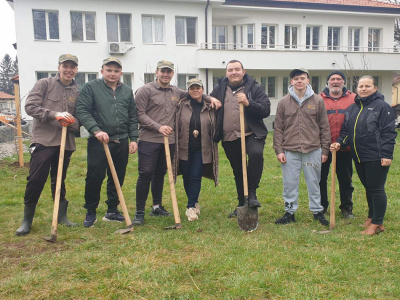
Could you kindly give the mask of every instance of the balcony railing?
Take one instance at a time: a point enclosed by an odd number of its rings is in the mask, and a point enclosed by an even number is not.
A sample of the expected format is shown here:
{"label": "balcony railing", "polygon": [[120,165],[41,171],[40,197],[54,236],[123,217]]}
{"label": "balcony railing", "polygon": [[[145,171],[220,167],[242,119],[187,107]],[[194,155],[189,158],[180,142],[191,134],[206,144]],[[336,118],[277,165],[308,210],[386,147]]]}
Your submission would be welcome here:
{"label": "balcony railing", "polygon": [[314,52],[318,51],[327,52],[325,51],[334,52],[344,52],[367,53],[399,53],[399,50],[394,47],[390,48],[376,47],[347,46],[331,46],[309,45],[272,45],[260,44],[218,43],[200,43],[200,49],[211,50],[256,50],[279,51],[310,51]]}

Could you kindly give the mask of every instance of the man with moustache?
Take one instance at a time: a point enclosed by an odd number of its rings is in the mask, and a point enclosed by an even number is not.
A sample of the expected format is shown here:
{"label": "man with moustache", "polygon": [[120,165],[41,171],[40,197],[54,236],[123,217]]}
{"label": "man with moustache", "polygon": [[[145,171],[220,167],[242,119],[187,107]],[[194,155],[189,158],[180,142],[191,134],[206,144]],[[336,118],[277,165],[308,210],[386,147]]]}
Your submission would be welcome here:
{"label": "man with moustache", "polygon": [[303,68],[294,69],[290,72],[291,84],[289,88],[289,93],[279,101],[275,118],[274,139],[273,147],[275,150],[278,160],[281,164],[283,175],[283,194],[285,209],[285,214],[280,219],[276,220],[275,224],[288,224],[295,221],[294,214],[298,207],[298,193],[300,174],[302,169],[306,180],[309,198],[309,207],[314,216],[314,220],[318,220],[321,224],[325,226],[329,225],[329,221],[325,218],[321,201],[319,185],[321,173],[321,164],[327,160],[329,151],[330,141],[330,137],[329,124],[325,107],[324,102],[319,96],[315,94],[309,82],[309,71]]}
{"label": "man with moustache", "polygon": [[[249,206],[253,208],[257,208],[261,206],[256,194],[262,174],[263,168],[263,151],[268,131],[263,121],[270,113],[270,101],[263,88],[253,79],[247,74],[241,62],[237,60],[231,60],[226,67],[226,75],[214,88],[211,95],[222,101],[222,107],[216,113],[216,125],[214,142],[218,142],[222,140],[222,145],[226,155],[230,162],[233,172],[235,180],[239,207],[244,205],[244,189],[243,182],[240,125],[239,104],[244,104],[246,150],[248,157],[248,161],[247,172],[248,176]],[[237,211],[236,209],[227,217],[231,218],[237,216]]]}
{"label": "man with moustache", "polygon": [[67,217],[67,212],[68,202],[66,199],[65,179],[71,156],[75,149],[75,133],[79,128],[77,120],[74,119],[76,102],[79,94],[78,86],[73,79],[78,71],[78,58],[70,54],[62,54],[58,60],[58,74],[54,77],[41,79],[35,85],[29,94],[26,101],[25,110],[27,114],[33,117],[32,134],[30,149],[31,154],[29,175],[27,178],[27,182],[24,200],[25,205],[24,210],[24,218],[22,224],[15,233],[18,237],[29,233],[31,228],[35,212],[36,206],[47,179],[50,171],[52,196],[54,201],[57,176],[61,137],[62,127],[68,126],[67,136],[65,148],[58,219],[58,222],[67,226],[76,226],[77,224],[69,221]]}
{"label": "man with moustache", "polygon": [[[345,75],[339,71],[332,71],[327,78],[327,86],[320,95],[324,101],[327,112],[330,127],[331,139],[331,143],[335,143],[339,136],[340,131],[345,118],[345,111],[354,101],[356,94],[346,89],[345,85],[346,81]],[[354,189],[352,185],[352,176],[353,172],[352,165],[352,159],[350,150],[350,146],[337,152],[337,159],[336,172],[339,184],[341,205],[340,207],[343,217],[347,219],[354,218],[353,211],[352,193]],[[322,164],[320,186],[321,200],[321,204],[324,208],[324,212],[325,214],[329,206],[327,188],[327,181],[329,173],[329,170],[332,159],[332,154],[329,152],[328,160]]]}
{"label": "man with moustache", "polygon": [[87,211],[84,227],[92,227],[97,221],[96,210],[99,204],[101,187],[107,171],[107,212],[101,220],[105,221],[112,221],[123,222],[124,218],[117,209],[119,202],[118,196],[104,149],[103,143],[107,143],[114,163],[118,179],[122,188],[124,181],[129,154],[137,152],[137,142],[138,128],[136,110],[132,89],[119,81],[122,75],[122,63],[116,58],[111,57],[103,60],[101,72],[103,77],[86,83],[82,89],[77,105],[77,117],[90,134],[87,144],[87,169],[85,191],[85,207]]}

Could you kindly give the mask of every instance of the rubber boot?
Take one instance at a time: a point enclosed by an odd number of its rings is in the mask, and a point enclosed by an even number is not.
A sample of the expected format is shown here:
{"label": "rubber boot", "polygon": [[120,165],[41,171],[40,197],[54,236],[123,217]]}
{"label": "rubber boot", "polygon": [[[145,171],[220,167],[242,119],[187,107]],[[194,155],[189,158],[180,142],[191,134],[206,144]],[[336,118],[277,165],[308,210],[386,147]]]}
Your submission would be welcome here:
{"label": "rubber boot", "polygon": [[36,205],[25,205],[24,210],[24,218],[20,227],[16,230],[15,234],[18,236],[22,236],[27,235],[30,231],[35,213]]}
{"label": "rubber boot", "polygon": [[74,223],[68,220],[67,215],[68,201],[66,200],[62,200],[64,201],[60,201],[59,205],[58,224],[62,224],[66,226],[71,227],[78,226],[78,224],[76,223]]}
{"label": "rubber boot", "polygon": [[261,205],[257,198],[256,193],[256,191],[251,189],[250,188],[249,195],[249,206],[252,208],[256,208],[261,207]]}

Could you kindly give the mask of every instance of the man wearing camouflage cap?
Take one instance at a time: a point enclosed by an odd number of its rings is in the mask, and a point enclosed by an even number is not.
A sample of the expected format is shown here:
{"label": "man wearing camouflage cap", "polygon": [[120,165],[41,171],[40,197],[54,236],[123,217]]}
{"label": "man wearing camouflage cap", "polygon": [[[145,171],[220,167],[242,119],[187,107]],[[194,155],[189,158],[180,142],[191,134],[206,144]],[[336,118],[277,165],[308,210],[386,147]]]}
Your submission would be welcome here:
{"label": "man wearing camouflage cap", "polygon": [[27,98],[25,108],[26,113],[33,117],[32,134],[30,149],[31,156],[29,176],[27,178],[27,182],[24,200],[25,205],[24,212],[24,218],[21,226],[17,230],[15,234],[20,236],[28,234],[31,228],[35,212],[36,206],[47,179],[49,172],[51,179],[51,189],[54,200],[55,193],[62,127],[68,126],[65,150],[59,209],[58,222],[67,226],[73,226],[78,225],[69,221],[67,217],[67,212],[68,202],[65,197],[66,191],[64,182],[71,155],[75,149],[75,139],[74,134],[79,128],[78,124],[74,117],[75,113],[76,102],[79,94],[78,86],[73,79],[78,71],[78,58],[70,54],[64,54],[59,57],[58,74],[54,77],[41,79],[37,81]]}
{"label": "man wearing camouflage cap", "polygon": [[116,58],[111,57],[103,60],[101,72],[103,77],[86,83],[83,87],[77,103],[77,117],[90,134],[87,145],[87,169],[85,191],[85,207],[87,211],[84,227],[92,227],[97,221],[96,211],[99,204],[101,187],[107,171],[107,212],[102,219],[106,221],[124,222],[124,218],[117,209],[119,201],[116,189],[104,150],[103,143],[108,144],[121,187],[124,181],[129,154],[135,153],[137,149],[137,138],[138,128],[136,112],[132,89],[127,85],[120,82],[122,74],[122,63]]}

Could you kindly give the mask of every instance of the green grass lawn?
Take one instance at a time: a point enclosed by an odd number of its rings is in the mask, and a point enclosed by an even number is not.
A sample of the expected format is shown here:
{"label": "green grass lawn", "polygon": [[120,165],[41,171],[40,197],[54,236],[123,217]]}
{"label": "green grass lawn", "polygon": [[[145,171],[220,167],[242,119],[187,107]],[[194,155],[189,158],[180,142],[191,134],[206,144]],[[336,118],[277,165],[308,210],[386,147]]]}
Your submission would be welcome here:
{"label": "green grass lawn", "polygon": [[[386,186],[388,206],[385,222],[386,232],[377,236],[367,237],[359,234],[367,213],[367,205],[363,188],[355,174],[354,212],[356,219],[346,220],[341,217],[340,210],[336,209],[336,228],[329,234],[315,234],[312,230],[324,230],[320,224],[312,220],[303,175],[300,186],[300,206],[296,214],[297,223],[284,226],[276,226],[273,222],[284,213],[281,168],[272,150],[272,133],[266,142],[264,171],[258,192],[262,207],[259,211],[260,223],[257,232],[245,233],[239,230],[236,219],[226,218],[237,203],[232,171],[222,149],[220,149],[220,184],[216,189],[211,180],[204,180],[200,198],[201,214],[197,222],[188,222],[184,214],[187,200],[183,189],[182,178],[178,179],[176,187],[183,229],[166,231],[162,228],[175,224],[173,218],[149,218],[151,196],[147,204],[145,226],[136,228],[132,234],[118,236],[112,232],[126,225],[100,221],[106,210],[104,187],[98,213],[98,222],[93,228],[85,229],[82,225],[86,212],[83,207],[86,166],[86,139],[77,139],[77,150],[72,157],[67,179],[67,197],[70,201],[69,218],[81,225],[75,228],[59,226],[57,242],[53,244],[43,241],[42,236],[50,235],[52,212],[51,191],[47,183],[38,205],[31,233],[24,238],[13,235],[22,220],[25,187],[28,168],[19,168],[14,165],[15,157],[0,161],[1,207],[0,228],[0,299],[399,299],[400,291],[400,233],[400,182],[399,145],[396,145],[395,160],[390,170]],[[135,211],[135,192],[137,177],[137,155],[133,154],[130,159],[123,191],[132,219]],[[172,211],[167,176],[165,183],[164,204],[168,211]],[[29,153],[24,158],[29,161]]]}

